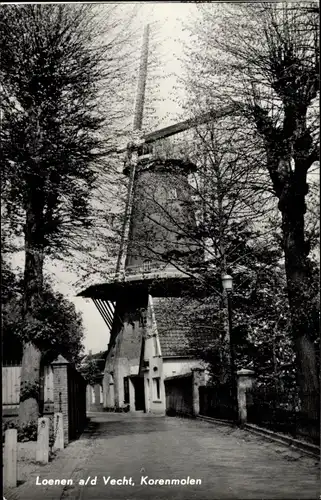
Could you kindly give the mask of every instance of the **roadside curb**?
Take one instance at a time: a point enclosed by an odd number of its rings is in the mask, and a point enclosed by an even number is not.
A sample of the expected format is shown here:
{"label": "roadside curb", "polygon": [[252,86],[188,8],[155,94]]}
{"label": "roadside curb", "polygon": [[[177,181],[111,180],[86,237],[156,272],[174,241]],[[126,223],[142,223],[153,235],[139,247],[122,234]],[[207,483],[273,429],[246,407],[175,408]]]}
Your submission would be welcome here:
{"label": "roadside curb", "polygon": [[310,455],[315,457],[320,458],[320,448],[316,445],[293,438],[289,436],[283,435],[270,430],[259,427],[253,424],[246,424],[242,427],[252,432],[258,434],[271,439],[276,442],[280,442],[288,445],[292,447],[292,448],[296,448]]}
{"label": "roadside curb", "polygon": [[273,431],[259,427],[253,424],[249,424],[247,423],[240,427],[235,423],[230,421],[218,419],[210,417],[200,415],[196,418],[200,420],[206,421],[213,424],[226,425],[230,427],[238,428],[246,430],[254,434],[259,435],[271,441],[285,445],[287,445],[294,449],[297,449],[315,458],[320,458],[320,449],[318,446],[290,437],[291,436],[282,435]]}
{"label": "roadside curb", "polygon": [[227,425],[231,427],[236,427],[236,426],[235,422],[226,420],[209,417],[201,415],[198,415],[196,418],[199,420],[207,421],[211,423],[215,423],[223,425]]}

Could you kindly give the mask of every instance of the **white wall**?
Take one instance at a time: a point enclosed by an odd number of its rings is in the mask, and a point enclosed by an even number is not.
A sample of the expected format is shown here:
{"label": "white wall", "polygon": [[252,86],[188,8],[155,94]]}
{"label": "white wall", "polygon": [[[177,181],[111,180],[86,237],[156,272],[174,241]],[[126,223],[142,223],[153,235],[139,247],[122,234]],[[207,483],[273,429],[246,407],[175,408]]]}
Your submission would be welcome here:
{"label": "white wall", "polygon": [[175,359],[168,359],[164,358],[163,361],[163,372],[164,378],[175,376],[183,374],[190,372],[194,368],[205,368],[204,364],[202,361],[194,359],[179,358]]}

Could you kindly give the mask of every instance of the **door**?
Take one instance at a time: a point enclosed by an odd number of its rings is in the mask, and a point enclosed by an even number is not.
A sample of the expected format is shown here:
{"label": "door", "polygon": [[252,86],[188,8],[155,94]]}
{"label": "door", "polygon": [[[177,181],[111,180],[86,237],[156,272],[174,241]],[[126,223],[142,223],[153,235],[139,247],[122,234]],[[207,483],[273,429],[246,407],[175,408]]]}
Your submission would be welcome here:
{"label": "door", "polygon": [[138,411],[145,411],[145,405],[144,384],[144,378],[142,377],[133,377],[132,380],[134,385],[135,393],[135,410]]}

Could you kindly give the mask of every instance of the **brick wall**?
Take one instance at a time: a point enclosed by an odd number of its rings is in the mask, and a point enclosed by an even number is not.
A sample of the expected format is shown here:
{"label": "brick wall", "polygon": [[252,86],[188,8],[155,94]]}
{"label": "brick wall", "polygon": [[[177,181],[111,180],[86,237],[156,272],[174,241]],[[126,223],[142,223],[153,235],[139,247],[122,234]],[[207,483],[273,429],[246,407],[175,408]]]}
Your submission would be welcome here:
{"label": "brick wall", "polygon": [[60,355],[57,360],[52,363],[53,370],[54,390],[53,389],[54,397],[54,412],[61,412],[63,415],[64,441],[65,445],[69,443],[68,420],[69,415],[68,406],[68,361],[66,360]]}
{"label": "brick wall", "polygon": [[61,412],[63,415],[64,441],[66,445],[71,440],[77,438],[84,428],[86,420],[86,383],[83,378],[67,360],[60,355],[57,360],[52,363],[54,388],[53,387],[54,403],[54,412]]}
{"label": "brick wall", "polygon": [[[124,403],[124,378],[134,375],[138,375],[144,326],[142,321],[140,312],[142,308],[147,308],[147,294],[143,294],[138,296],[124,298],[122,303],[120,300],[117,306],[118,313],[122,318],[123,322],[123,326],[118,333],[114,346],[109,352],[106,361],[104,380],[104,408],[112,410],[116,409],[127,409],[128,403]],[[110,372],[113,376],[111,381]],[[112,386],[109,384],[113,382]]]}

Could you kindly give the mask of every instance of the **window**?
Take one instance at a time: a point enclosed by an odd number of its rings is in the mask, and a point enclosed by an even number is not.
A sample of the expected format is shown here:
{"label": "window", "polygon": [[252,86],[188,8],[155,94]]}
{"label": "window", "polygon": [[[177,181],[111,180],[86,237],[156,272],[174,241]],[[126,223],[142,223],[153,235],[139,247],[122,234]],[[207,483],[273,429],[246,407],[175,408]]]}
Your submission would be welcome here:
{"label": "window", "polygon": [[154,392],[154,398],[157,400],[161,399],[160,398],[160,379],[158,376],[157,378],[153,378]]}
{"label": "window", "polygon": [[151,267],[151,261],[149,260],[145,260],[143,263],[143,272],[147,272],[150,271]]}
{"label": "window", "polygon": [[145,308],[141,308],[139,312],[139,326],[141,327],[145,327],[147,323],[147,312]]}
{"label": "window", "polygon": [[124,404],[129,404],[129,381],[128,377],[124,377]]}
{"label": "window", "polygon": [[154,354],[152,355],[157,356],[159,355],[158,348],[157,336],[154,333],[153,337],[154,353]]}

